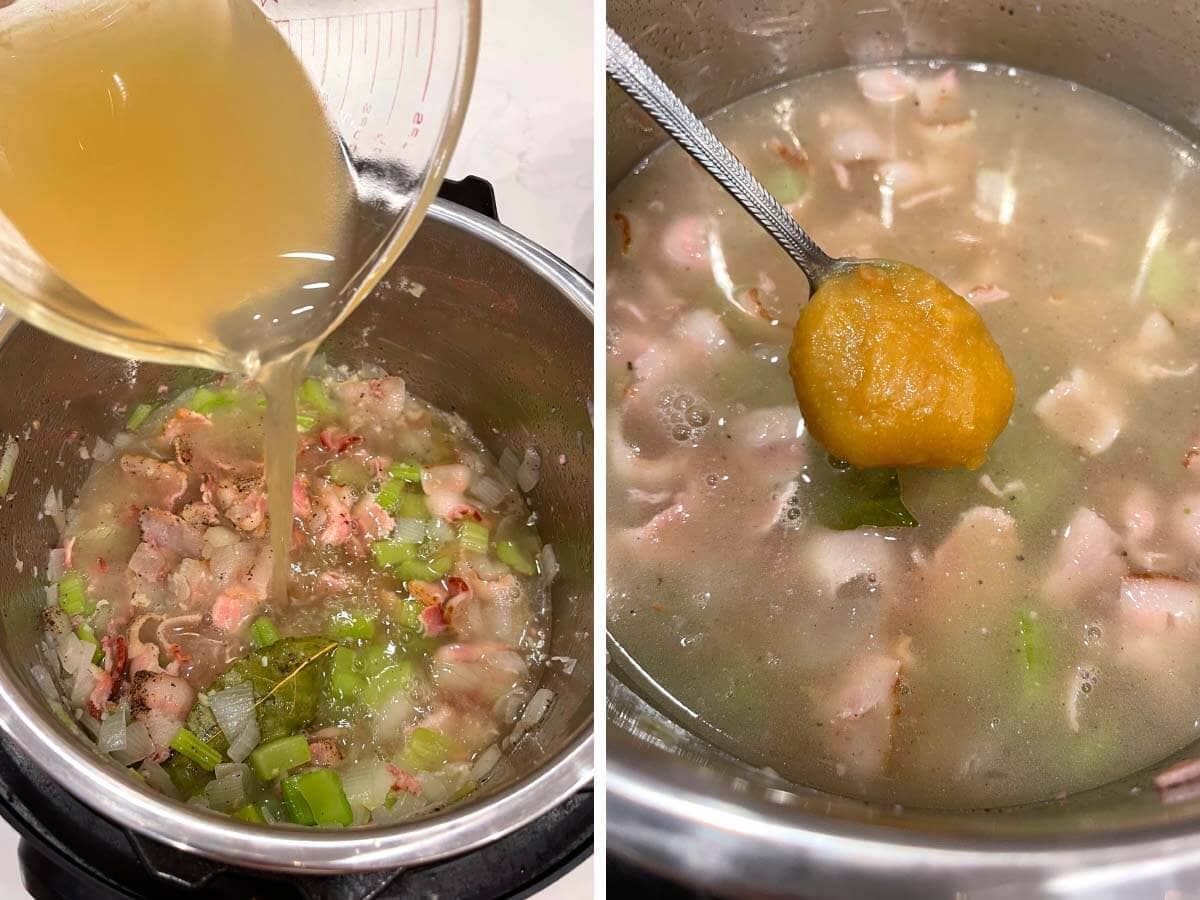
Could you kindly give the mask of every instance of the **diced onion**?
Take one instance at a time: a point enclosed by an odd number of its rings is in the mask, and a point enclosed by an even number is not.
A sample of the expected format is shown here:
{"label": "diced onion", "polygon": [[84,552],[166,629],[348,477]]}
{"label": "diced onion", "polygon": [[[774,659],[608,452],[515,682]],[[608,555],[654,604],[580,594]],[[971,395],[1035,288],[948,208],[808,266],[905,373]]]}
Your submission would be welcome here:
{"label": "diced onion", "polygon": [[68,631],[59,636],[58,643],[58,650],[63,670],[69,674],[78,674],[90,667],[92,657],[95,650],[95,645],[81,640],[72,632]]}
{"label": "diced onion", "polygon": [[65,530],[66,522],[61,492],[51,486],[44,499],[42,513],[53,520],[60,534]]}
{"label": "diced onion", "polygon": [[120,764],[128,766],[141,761],[155,752],[155,746],[144,724],[138,720],[129,724],[126,729],[126,744],[124,749],[112,752],[111,757]]}
{"label": "diced onion", "polygon": [[133,442],[133,435],[129,432],[124,431],[115,435],[112,443],[114,450],[124,448]]}
{"label": "diced onion", "polygon": [[139,770],[148,785],[161,793],[173,798],[178,798],[178,793],[166,770],[158,763],[147,761],[141,764]]}
{"label": "diced onion", "polygon": [[342,771],[341,776],[343,790],[351,803],[370,811],[383,806],[391,790],[394,779],[384,764],[377,762],[366,762]]}
{"label": "diced onion", "polygon": [[427,534],[429,538],[439,543],[446,543],[454,539],[456,535],[452,527],[444,519],[438,519],[430,520],[427,524]]}
{"label": "diced onion", "polygon": [[232,774],[238,773],[245,774],[248,770],[248,766],[242,763],[234,762],[229,763],[218,763],[214,768],[213,773],[215,778],[220,779]]}
{"label": "diced onion", "polygon": [[372,811],[372,817],[371,821],[375,824],[386,825],[394,824],[411,818],[423,809],[427,804],[423,798],[406,792],[400,792],[391,807],[381,805]]}
{"label": "diced onion", "polygon": [[50,582],[57,583],[61,578],[65,570],[65,561],[66,553],[63,548],[55,548],[49,551],[47,563],[47,577]]}
{"label": "diced onion", "polygon": [[551,544],[545,544],[542,548],[540,555],[540,561],[541,575],[544,582],[548,584],[552,582],[557,576],[560,570],[556,555]]}
{"label": "diced onion", "polygon": [[13,436],[7,436],[4,452],[0,460],[0,497],[8,494],[19,453],[19,445]]}
{"label": "diced onion", "polygon": [[47,698],[54,699],[59,698],[59,691],[52,677],[44,665],[35,662],[30,669],[30,673],[35,683]]}
{"label": "diced onion", "polygon": [[492,744],[480,753],[471,768],[469,775],[469,781],[480,782],[494,769],[501,757],[501,750],[496,744]]}
{"label": "diced onion", "polygon": [[511,449],[506,447],[502,452],[498,461],[500,470],[514,482],[520,465],[520,461]]}
{"label": "diced onion", "polygon": [[110,460],[115,452],[112,444],[102,438],[97,437],[92,452],[92,457],[99,462],[104,462]]}
{"label": "diced onion", "polygon": [[248,720],[254,717],[254,693],[251,685],[247,680],[220,691],[210,694],[208,699],[210,708],[219,725],[229,741],[233,741],[240,733],[246,725]]}
{"label": "diced onion", "polygon": [[513,729],[507,740],[508,745],[515,744],[534,726],[541,720],[555,696],[554,692],[544,687],[535,692]]}
{"label": "diced onion", "polygon": [[251,716],[246,722],[242,729],[230,744],[227,754],[231,760],[239,763],[246,759],[260,742],[260,730],[256,717]]}
{"label": "diced onion", "polygon": [[559,664],[564,674],[569,675],[573,674],[578,661],[575,657],[556,656],[551,659]]}
{"label": "diced onion", "polygon": [[392,536],[394,540],[406,543],[420,543],[425,540],[427,532],[426,522],[420,519],[410,518],[399,518],[395,520]]}
{"label": "diced onion", "polygon": [[493,509],[497,508],[504,500],[508,493],[508,489],[492,478],[485,475],[477,477],[473,482],[470,488],[471,494],[480,501],[483,506]]}
{"label": "diced onion", "polygon": [[527,493],[533,489],[540,479],[541,457],[537,450],[531,447],[526,449],[524,457],[516,473],[516,478],[518,485],[522,491]]}
{"label": "diced onion", "polygon": [[53,608],[57,607],[57,603],[58,593],[57,584],[50,584],[44,588],[47,606]]}
{"label": "diced onion", "polygon": [[106,714],[100,724],[99,733],[97,737],[97,745],[102,752],[109,753],[126,749],[127,739],[128,710],[127,705],[123,702],[115,709]]}
{"label": "diced onion", "polygon": [[493,581],[501,578],[510,572],[508,566],[496,559],[481,553],[468,553],[467,559],[473,571],[482,579],[486,581]]}

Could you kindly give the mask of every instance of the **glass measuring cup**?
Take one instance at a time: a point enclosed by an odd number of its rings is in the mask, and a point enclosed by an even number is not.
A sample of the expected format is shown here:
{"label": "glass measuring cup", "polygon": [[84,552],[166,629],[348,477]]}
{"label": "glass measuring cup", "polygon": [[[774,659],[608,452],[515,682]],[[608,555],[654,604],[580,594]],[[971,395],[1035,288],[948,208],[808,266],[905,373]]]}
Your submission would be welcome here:
{"label": "glass measuring cup", "polygon": [[[352,185],[353,224],[339,253],[336,272],[325,280],[313,279],[301,301],[267,297],[223,323],[220,349],[201,341],[166,339],[147,324],[118,315],[63,278],[0,209],[0,301],[27,320],[59,336],[118,356],[219,369],[253,371],[261,359],[276,356],[303,341],[327,334],[358,304],[391,266],[418,225],[439,184],[460,131],[477,55],[480,0],[257,0],[263,12],[308,74],[333,131],[338,135]],[[86,11],[72,20],[100,30],[111,17],[138,13],[138,6],[125,0],[14,0],[0,7],[0,53],[5,52],[6,36],[45,17]],[[20,104],[19,97],[0,84],[0,103]],[[219,10],[230,0],[200,0]],[[297,247],[296,257],[321,257]],[[0,168],[7,164],[0,134]]]}

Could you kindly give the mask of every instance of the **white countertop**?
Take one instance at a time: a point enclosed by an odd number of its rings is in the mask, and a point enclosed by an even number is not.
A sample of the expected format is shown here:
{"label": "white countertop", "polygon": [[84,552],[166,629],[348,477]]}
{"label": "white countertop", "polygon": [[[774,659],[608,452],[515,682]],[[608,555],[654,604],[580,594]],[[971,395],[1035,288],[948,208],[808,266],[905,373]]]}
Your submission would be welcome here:
{"label": "white countertop", "polygon": [[[474,174],[493,183],[501,221],[563,258],[590,278],[593,270],[593,235],[592,5],[584,0],[484,0],[481,48],[476,84],[461,140],[448,174],[452,179]],[[17,834],[0,820],[0,900],[29,900],[21,885],[16,856]],[[593,896],[593,859],[589,859],[538,895],[536,900],[580,900]]]}

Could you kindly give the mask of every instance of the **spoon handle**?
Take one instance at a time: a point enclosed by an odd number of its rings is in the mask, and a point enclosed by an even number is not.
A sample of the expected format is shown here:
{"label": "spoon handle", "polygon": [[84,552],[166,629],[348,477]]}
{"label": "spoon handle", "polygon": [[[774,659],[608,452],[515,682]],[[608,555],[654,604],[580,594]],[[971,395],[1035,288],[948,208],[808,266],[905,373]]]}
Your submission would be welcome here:
{"label": "spoon handle", "polygon": [[836,261],[819,248],[786,210],[746,168],[738,158],[717,138],[651,68],[612,28],[608,26],[606,42],[606,68],[609,76],[737,201],[743,208],[763,226],[804,272],[813,291],[832,270]]}

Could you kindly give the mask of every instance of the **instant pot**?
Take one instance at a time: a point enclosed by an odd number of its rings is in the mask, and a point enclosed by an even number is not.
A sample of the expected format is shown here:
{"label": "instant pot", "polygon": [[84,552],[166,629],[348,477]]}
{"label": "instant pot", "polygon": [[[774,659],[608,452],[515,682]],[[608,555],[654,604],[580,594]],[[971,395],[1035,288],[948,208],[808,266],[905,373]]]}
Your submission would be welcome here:
{"label": "instant pot", "polygon": [[[1183,897],[1200,895],[1200,799],[1164,806],[1153,787],[1153,774],[1200,749],[1187,748],[1153,768],[1066,799],[997,810],[947,811],[882,806],[806,788],[735,759],[703,739],[695,722],[610,640],[607,757],[608,848],[612,861],[610,883],[669,896],[695,891],[730,896],[832,898]],[[1195,3],[1130,0],[964,2],[960,0],[698,0],[687,5],[661,0],[608,0],[608,21],[701,116],[781,82],[830,68],[932,58],[1004,63],[1077,82],[1135,106],[1192,139],[1200,132],[1200,10]],[[607,184],[611,189],[666,136],[612,83],[607,92]]]}
{"label": "instant pot", "polygon": [[[89,469],[78,449],[122,429],[126,407],[156,396],[157,386],[206,374],[119,360],[71,345],[0,313],[0,371],[8,372],[8,389],[0,393],[0,432],[17,436],[21,450],[9,496],[0,507],[0,531],[11,560],[0,568],[0,729],[0,812],[22,835],[20,858],[26,884],[36,898],[160,898],[164,896],[360,900],[439,895],[472,898],[526,895],[589,855],[592,835],[592,521],[592,291],[589,283],[567,265],[484,215],[439,199],[397,264],[321,349],[333,362],[374,363],[403,376],[417,395],[468,420],[490,449],[536,447],[545,463],[530,498],[543,538],[554,546],[561,570],[554,583],[549,663],[539,686],[554,691],[554,700],[538,725],[515,746],[474,794],[447,809],[404,825],[340,830],[257,827],[170,800],[141,784],[98,753],[92,740],[67,718],[56,716],[29,673],[37,658],[46,554],[58,541],[52,522],[39,514],[48,488],[58,486],[69,503]],[[444,185],[444,193],[495,215],[490,186],[472,179]]]}

